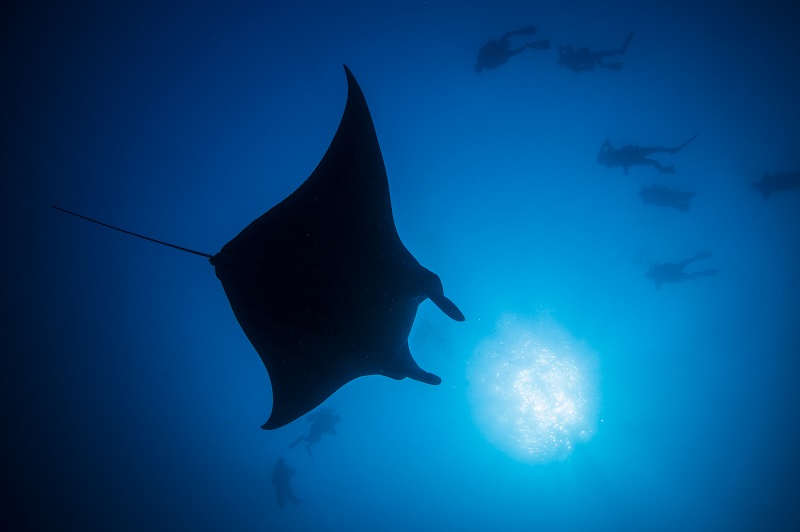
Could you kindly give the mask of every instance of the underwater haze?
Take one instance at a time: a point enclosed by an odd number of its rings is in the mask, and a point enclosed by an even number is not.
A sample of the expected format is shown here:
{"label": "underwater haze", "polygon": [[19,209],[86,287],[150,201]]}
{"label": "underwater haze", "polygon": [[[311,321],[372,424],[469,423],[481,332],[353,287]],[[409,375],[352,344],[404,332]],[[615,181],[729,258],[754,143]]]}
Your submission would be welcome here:
{"label": "underwater haze", "polygon": [[[789,1],[632,1],[544,0],[43,2],[11,0],[2,6],[2,300],[3,508],[0,525],[5,530],[631,530],[798,530],[800,398],[800,190],[791,189],[800,170],[800,3]],[[463,324],[450,320],[429,301],[422,303],[408,341],[419,366],[443,378],[439,386],[375,376],[355,379],[322,403],[341,417],[334,434],[289,447],[314,426],[305,416],[277,430],[261,430],[273,407],[269,375],[237,321],[208,260],[102,228],[54,210],[53,204],[141,234],[211,254],[303,183],[323,156],[339,124],[348,94],[343,63],[352,71],[367,99],[385,162],[397,232],[413,256],[441,277],[446,293],[467,317]],[[273,480],[279,458],[285,458],[297,504],[279,505]],[[493,39],[514,55],[482,70],[478,52]],[[584,57],[583,71],[570,70],[567,47],[614,54]],[[753,188],[754,182],[786,189],[767,194]]]}

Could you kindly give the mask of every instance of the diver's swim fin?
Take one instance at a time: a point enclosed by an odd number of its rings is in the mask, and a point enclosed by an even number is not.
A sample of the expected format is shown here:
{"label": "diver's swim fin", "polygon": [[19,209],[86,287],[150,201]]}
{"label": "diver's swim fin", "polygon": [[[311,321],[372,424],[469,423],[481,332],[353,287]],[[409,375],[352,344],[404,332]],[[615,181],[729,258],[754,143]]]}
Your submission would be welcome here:
{"label": "diver's swim fin", "polygon": [[620,50],[620,55],[624,54],[627,48],[631,41],[634,34],[633,32],[630,32],[626,38]]}
{"label": "diver's swim fin", "polygon": [[674,154],[676,153],[693,141],[698,135],[696,132],[689,140],[688,140],[682,144],[676,147],[672,148],[668,150],[669,153]]}

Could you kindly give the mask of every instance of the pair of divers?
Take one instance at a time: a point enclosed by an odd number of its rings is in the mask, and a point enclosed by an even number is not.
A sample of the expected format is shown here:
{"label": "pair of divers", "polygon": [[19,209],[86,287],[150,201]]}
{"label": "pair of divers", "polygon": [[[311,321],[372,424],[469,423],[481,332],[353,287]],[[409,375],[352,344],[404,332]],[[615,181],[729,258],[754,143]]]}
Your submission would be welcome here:
{"label": "pair of divers", "polygon": [[800,189],[800,172],[789,173],[771,174],[765,173],[761,180],[752,183],[752,188],[760,192],[765,199],[769,199],[770,193]]}
{"label": "pair of divers", "polygon": [[653,205],[657,206],[670,207],[683,212],[688,212],[690,209],[690,200],[695,196],[695,192],[681,191],[669,187],[658,185],[641,187],[639,194],[642,201],[645,205]]}
{"label": "pair of divers", "polygon": [[651,166],[657,169],[661,173],[666,173],[675,174],[674,165],[664,166],[658,161],[647,156],[656,153],[666,153],[675,154],[681,150],[695,139],[698,134],[694,134],[689,140],[678,146],[669,148],[663,147],[641,147],[635,144],[627,144],[615,149],[607,139],[601,146],[600,151],[597,157],[597,162],[610,168],[621,167],[623,168],[625,175],[629,175],[629,169],[633,166]]}
{"label": "pair of divers", "polygon": [[536,34],[536,30],[534,26],[529,26],[523,28],[505,33],[499,40],[491,40],[484,45],[479,51],[475,70],[478,74],[485,70],[494,69],[507,62],[508,59],[522,52],[527,48],[538,49],[549,49],[550,45],[550,39],[539,40],[530,42],[518,48],[512,49],[509,41],[511,37],[518,36],[532,36]]}
{"label": "pair of divers", "polygon": [[621,62],[605,63],[603,59],[610,56],[620,55],[624,54],[633,37],[633,31],[626,38],[621,48],[617,50],[612,50],[593,52],[587,47],[583,47],[577,50],[570,44],[559,47],[559,65],[560,65],[577,73],[594,71],[596,66],[600,68],[618,71],[622,69],[623,65]]}
{"label": "pair of divers", "polygon": [[692,272],[685,272],[684,269],[689,263],[712,256],[710,252],[704,251],[690,258],[677,263],[655,263],[651,266],[649,271],[645,273],[645,276],[653,280],[658,290],[660,290],[662,284],[681,282],[685,280],[693,280],[700,276],[714,276],[718,275],[718,269],[710,269]]}

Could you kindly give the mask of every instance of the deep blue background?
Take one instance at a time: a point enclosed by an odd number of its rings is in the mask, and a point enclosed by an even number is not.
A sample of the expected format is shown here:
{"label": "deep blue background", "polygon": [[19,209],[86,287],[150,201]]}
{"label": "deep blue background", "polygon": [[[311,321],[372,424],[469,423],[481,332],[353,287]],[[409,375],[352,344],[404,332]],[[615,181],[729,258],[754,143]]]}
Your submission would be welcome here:
{"label": "deep blue background", "polygon": [[[800,171],[800,5],[795,2],[657,2],[353,1],[339,2],[4,2],[1,9],[2,90],[2,290],[3,520],[33,529],[174,530],[343,530],[718,529],[769,529],[798,526],[800,297],[800,191],[763,198],[749,186],[765,172]],[[260,430],[272,406],[268,375],[237,323],[208,262],[78,221],[49,208],[53,203],[183,246],[214,253],[244,226],[296,188],[317,164],[338,125],[347,92],[341,63],[351,67],[370,104],[387,167],[398,231],[412,254],[443,278],[446,291],[468,317],[458,325],[425,302],[412,332],[411,347],[422,367],[443,377],[441,387],[374,377],[351,382],[328,401],[342,416],[338,435],[317,445],[313,464],[302,450],[285,446],[308,427],[304,419],[272,433]],[[518,463],[490,445],[472,420],[466,375],[476,347],[504,313],[535,317],[543,308],[599,354],[601,419],[596,436],[565,461],[538,466]],[[635,30],[623,70],[576,74],[558,67],[556,50],[527,51],[496,70],[477,75],[473,68],[479,46],[508,30],[531,24],[557,45],[613,48]],[[594,162],[601,142],[677,145],[696,132],[699,138],[673,158],[675,177],[636,167],[628,177]],[[714,254],[697,267],[719,267],[720,276],[656,289],[644,275],[649,261],[677,261],[706,249]],[[689,214],[641,204],[638,186],[658,182],[697,192]],[[295,468],[294,486],[304,505],[278,510],[268,475],[280,454]]]}

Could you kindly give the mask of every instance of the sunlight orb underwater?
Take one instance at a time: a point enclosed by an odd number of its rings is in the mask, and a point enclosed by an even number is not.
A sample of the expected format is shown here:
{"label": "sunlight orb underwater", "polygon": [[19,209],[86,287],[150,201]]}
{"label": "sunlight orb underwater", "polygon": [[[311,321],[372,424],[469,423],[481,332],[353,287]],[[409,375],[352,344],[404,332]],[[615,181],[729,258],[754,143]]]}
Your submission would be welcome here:
{"label": "sunlight orb underwater", "polygon": [[588,442],[596,431],[598,411],[598,357],[585,342],[577,341],[567,329],[551,318],[526,319],[507,314],[500,319],[493,335],[480,342],[469,365],[468,376],[471,403],[476,423],[488,440],[517,460],[530,463],[541,463],[567,459],[576,444]]}

